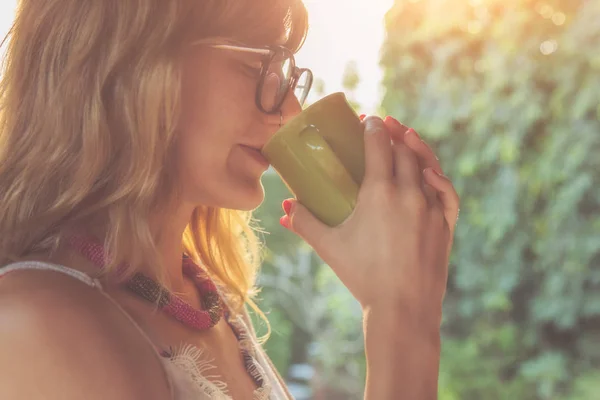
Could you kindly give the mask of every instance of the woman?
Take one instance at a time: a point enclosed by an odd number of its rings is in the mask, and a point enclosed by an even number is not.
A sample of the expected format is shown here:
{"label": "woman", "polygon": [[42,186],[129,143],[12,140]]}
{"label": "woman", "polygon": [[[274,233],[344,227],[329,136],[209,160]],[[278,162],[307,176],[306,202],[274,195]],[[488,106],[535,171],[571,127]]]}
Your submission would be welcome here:
{"label": "woman", "polygon": [[[258,244],[249,223],[249,212],[264,200],[260,178],[267,166],[258,150],[282,124],[299,112],[307,91],[296,82],[311,73],[295,68],[282,72],[304,40],[307,27],[306,11],[299,0],[90,0],[22,0],[11,35],[2,82],[0,141],[0,311],[0,399],[283,399],[291,397],[256,339],[243,305],[252,303]],[[285,201],[281,224],[304,238],[339,276],[363,307],[368,370],[365,399],[431,399],[436,397],[440,339],[439,330],[448,259],[459,202],[451,183],[441,175],[436,158],[414,131],[389,118],[370,117],[365,120],[366,174],[355,213],[337,228],[326,228],[294,200]]]}

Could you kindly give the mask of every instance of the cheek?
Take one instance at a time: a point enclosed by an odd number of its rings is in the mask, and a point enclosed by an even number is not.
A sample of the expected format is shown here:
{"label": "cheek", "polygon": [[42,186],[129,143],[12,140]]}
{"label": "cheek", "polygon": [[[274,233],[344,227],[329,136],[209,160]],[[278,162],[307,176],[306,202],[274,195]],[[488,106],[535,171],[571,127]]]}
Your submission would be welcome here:
{"label": "cheek", "polygon": [[213,191],[213,182],[221,173],[226,162],[223,156],[224,151],[215,151],[217,143],[213,143],[201,132],[195,132],[188,131],[184,132],[180,132],[176,149],[176,156],[177,179],[184,197],[187,200],[194,203],[205,203],[210,198],[209,194]]}
{"label": "cheek", "polygon": [[246,184],[248,172],[244,165],[245,157],[239,150],[239,145],[253,142],[253,133],[261,122],[262,115],[255,105],[254,98],[256,83],[241,73],[225,65],[216,66],[205,71],[196,70],[195,74],[184,74],[181,96],[181,112],[178,127],[177,156],[177,166],[185,195],[191,202],[212,203],[230,189],[240,186],[240,182]]}
{"label": "cheek", "polygon": [[199,88],[195,91],[186,88],[182,97],[181,117],[179,127],[185,136],[202,136],[198,140],[202,141],[209,138],[224,141],[235,138],[236,134],[245,130],[245,126],[252,123],[256,118],[254,99],[247,87],[240,85],[235,85],[233,81],[220,83],[215,83]]}
{"label": "cheek", "polygon": [[238,119],[223,117],[208,113],[199,113],[197,118],[191,121],[178,133],[177,154],[177,165],[184,182],[189,185],[201,187],[211,186],[210,181],[223,181],[228,179],[228,175],[232,174],[231,164],[236,155],[235,150],[241,140],[240,132],[244,130]]}
{"label": "cheek", "polygon": [[226,155],[228,144],[224,138],[221,129],[224,127],[215,126],[208,121],[204,120],[188,125],[186,129],[179,132],[177,153],[178,157],[178,163],[181,169],[190,173],[194,171],[198,171],[203,174],[209,169],[218,170],[224,162]]}

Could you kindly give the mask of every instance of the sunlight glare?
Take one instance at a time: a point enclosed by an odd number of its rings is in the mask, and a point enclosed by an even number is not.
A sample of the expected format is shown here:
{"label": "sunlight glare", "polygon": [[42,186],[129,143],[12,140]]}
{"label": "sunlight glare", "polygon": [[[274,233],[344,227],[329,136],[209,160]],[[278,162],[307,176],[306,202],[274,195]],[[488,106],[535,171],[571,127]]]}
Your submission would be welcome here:
{"label": "sunlight glare", "polygon": [[[304,46],[297,55],[298,64],[312,69],[316,78],[324,80],[325,94],[343,90],[342,77],[348,63],[352,61],[356,63],[360,79],[354,98],[363,108],[364,112],[375,112],[381,98],[380,82],[382,73],[379,67],[379,58],[380,48],[385,37],[384,26],[384,15],[393,5],[393,0],[303,0],[309,12],[310,27],[308,37]],[[313,93],[309,101],[314,101],[317,93]]]}

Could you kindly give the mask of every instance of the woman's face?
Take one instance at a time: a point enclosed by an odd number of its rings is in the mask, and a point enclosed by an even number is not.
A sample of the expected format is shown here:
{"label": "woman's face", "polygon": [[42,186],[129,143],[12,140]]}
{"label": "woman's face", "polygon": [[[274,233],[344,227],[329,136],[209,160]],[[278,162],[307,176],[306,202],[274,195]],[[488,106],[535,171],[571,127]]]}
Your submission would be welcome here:
{"label": "woman's face", "polygon": [[[280,126],[280,114],[269,115],[260,111],[255,103],[255,93],[259,78],[260,56],[250,53],[200,46],[190,48],[190,52],[184,61],[182,81],[182,112],[178,131],[177,164],[180,181],[183,185],[183,201],[193,206],[202,205],[243,210],[250,210],[259,206],[265,197],[260,178],[269,166],[259,151]],[[302,110],[292,90],[288,95],[281,109],[284,122]]]}

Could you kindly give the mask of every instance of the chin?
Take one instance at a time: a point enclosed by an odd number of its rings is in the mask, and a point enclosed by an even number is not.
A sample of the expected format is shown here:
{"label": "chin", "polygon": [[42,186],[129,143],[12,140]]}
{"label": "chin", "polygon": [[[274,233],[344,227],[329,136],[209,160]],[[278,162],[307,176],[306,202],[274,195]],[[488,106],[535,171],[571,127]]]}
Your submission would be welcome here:
{"label": "chin", "polygon": [[233,190],[231,196],[227,196],[227,198],[220,207],[225,208],[243,211],[250,211],[254,210],[260,206],[264,200],[265,196],[264,189],[260,181],[253,185],[242,185]]}

